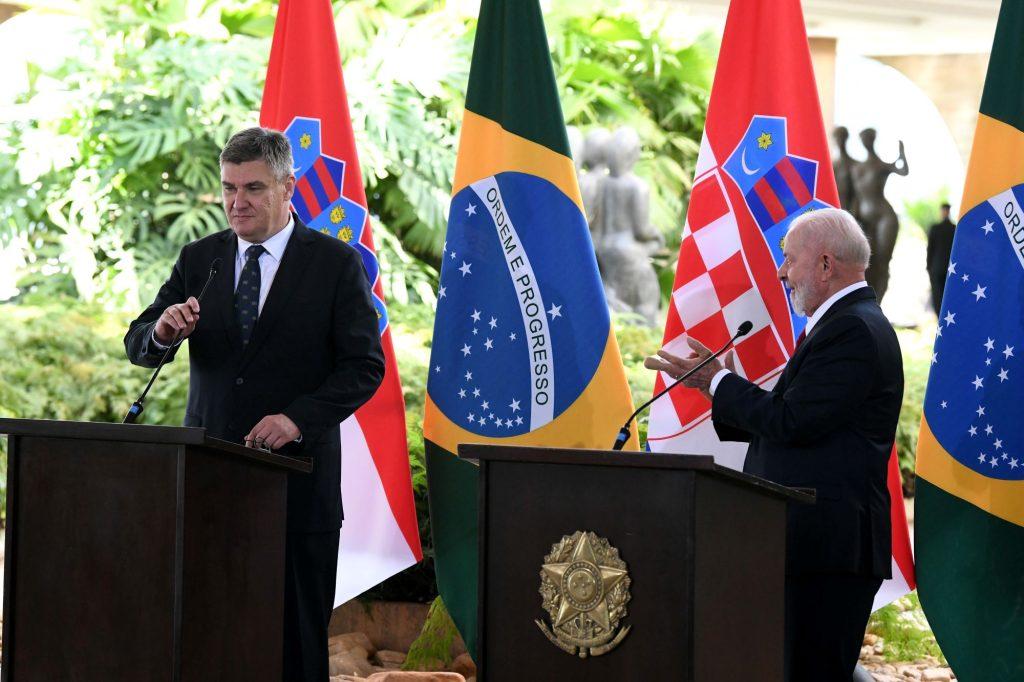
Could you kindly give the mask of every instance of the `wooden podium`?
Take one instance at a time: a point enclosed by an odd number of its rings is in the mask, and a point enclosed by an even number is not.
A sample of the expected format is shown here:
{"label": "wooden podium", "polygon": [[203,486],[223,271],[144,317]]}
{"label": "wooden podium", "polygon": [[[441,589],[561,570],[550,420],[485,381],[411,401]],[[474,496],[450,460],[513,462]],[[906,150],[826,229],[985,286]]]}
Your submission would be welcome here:
{"label": "wooden podium", "polygon": [[[667,680],[693,682],[726,682],[734,680],[782,681],[783,677],[784,583],[786,504],[812,502],[812,496],[716,465],[711,457],[477,445],[462,445],[459,456],[480,461],[480,554],[478,666],[482,682],[521,680]],[[628,572],[628,600],[618,629],[630,628],[609,651],[562,648],[544,631],[553,632],[554,619],[542,606],[542,575],[546,575],[548,593],[558,584],[576,599],[556,614],[570,630],[579,612],[600,599],[602,575],[606,594],[622,599],[624,581],[614,567],[586,560],[591,544],[605,541],[616,549]],[[563,549],[562,561],[550,563],[554,544],[579,531],[594,533],[586,548]],[[592,610],[590,624],[606,617]]]}
{"label": "wooden podium", "polygon": [[2,681],[28,682],[136,680],[180,682],[211,680],[280,680],[283,613],[285,520],[288,471],[310,472],[310,462],[257,451],[206,436],[203,428],[0,419],[0,433],[8,433],[7,519],[3,619]]}

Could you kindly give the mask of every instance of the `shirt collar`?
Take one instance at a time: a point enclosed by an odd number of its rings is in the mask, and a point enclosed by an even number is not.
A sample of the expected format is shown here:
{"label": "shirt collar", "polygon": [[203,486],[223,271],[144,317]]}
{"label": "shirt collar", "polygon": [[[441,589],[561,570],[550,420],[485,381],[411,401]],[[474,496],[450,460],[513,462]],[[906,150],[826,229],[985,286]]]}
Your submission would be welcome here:
{"label": "shirt collar", "polygon": [[[262,243],[267,253],[279,262],[282,258],[290,237],[294,229],[295,224],[294,217],[289,212],[289,220],[285,227],[280,231]],[[238,248],[238,256],[242,257],[247,249],[254,244],[243,239],[237,236]]]}
{"label": "shirt collar", "polygon": [[808,319],[805,329],[805,334],[810,334],[811,330],[821,319],[830,308],[839,300],[854,291],[868,286],[867,281],[859,281],[844,288],[838,291],[824,301]]}

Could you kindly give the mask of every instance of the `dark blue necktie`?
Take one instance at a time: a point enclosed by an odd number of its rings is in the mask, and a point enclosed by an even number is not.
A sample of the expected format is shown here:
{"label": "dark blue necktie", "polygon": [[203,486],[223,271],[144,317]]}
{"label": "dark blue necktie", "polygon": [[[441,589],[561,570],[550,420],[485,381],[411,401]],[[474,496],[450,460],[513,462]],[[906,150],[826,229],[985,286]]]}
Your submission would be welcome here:
{"label": "dark blue necktie", "polygon": [[259,257],[267,251],[262,245],[256,244],[249,247],[245,253],[246,261],[240,275],[234,298],[234,306],[243,344],[247,346],[258,318],[261,281]]}

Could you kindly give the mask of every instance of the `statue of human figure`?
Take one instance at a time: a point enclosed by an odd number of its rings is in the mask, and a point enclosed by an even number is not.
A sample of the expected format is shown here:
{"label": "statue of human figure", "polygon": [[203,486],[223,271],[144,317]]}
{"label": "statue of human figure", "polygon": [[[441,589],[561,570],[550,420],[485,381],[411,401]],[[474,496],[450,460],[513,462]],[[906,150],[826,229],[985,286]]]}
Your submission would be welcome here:
{"label": "statue of human figure", "polygon": [[836,182],[840,207],[848,211],[852,212],[854,208],[855,196],[853,181],[853,167],[860,162],[851,157],[847,149],[847,144],[849,137],[848,129],[843,126],[836,126],[833,130],[833,137],[836,147],[837,153],[833,158],[834,177]]}
{"label": "statue of human figure", "polygon": [[895,245],[899,227],[897,214],[884,195],[884,188],[890,174],[906,176],[909,171],[902,140],[899,144],[899,156],[893,163],[883,161],[874,150],[876,131],[872,128],[866,128],[859,134],[867,155],[866,159],[852,166],[852,177],[855,196],[853,213],[860,223],[869,241],[872,253],[869,267],[864,277],[874,289],[879,301],[885,296],[889,280],[889,265]]}
{"label": "statue of human figure", "polygon": [[592,228],[596,254],[610,307],[614,310],[627,311],[637,314],[650,326],[657,326],[660,301],[660,289],[656,273],[650,261],[650,256],[664,245],[663,237],[649,222],[649,189],[646,182],[632,172],[640,154],[640,140],[636,131],[628,127],[616,129],[607,142],[604,156],[609,173],[598,186],[597,225]]}
{"label": "statue of human figure", "polygon": [[606,148],[611,138],[611,132],[604,128],[593,128],[585,136],[582,143],[582,150],[578,173],[581,195],[587,220],[590,227],[592,238],[595,233],[601,232],[601,216],[599,212],[600,202],[599,196],[602,184],[607,175]]}

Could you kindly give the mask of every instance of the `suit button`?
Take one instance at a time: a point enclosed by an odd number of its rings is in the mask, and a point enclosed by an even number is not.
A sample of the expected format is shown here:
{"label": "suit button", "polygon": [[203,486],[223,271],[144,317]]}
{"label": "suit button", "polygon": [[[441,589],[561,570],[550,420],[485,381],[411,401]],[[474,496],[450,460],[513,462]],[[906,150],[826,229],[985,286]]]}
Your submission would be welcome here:
{"label": "suit button", "polygon": [[236,378],[236,385],[241,385],[244,383],[244,379],[240,377],[238,378]]}

